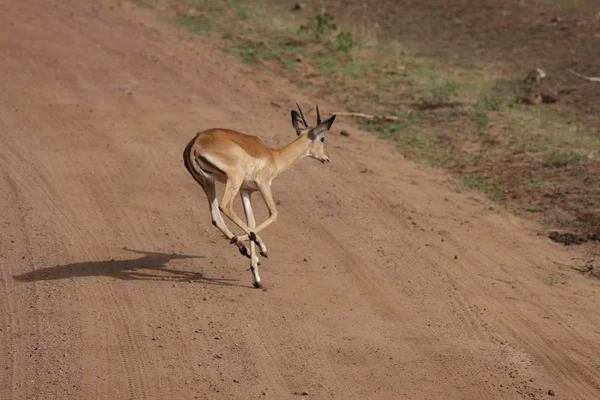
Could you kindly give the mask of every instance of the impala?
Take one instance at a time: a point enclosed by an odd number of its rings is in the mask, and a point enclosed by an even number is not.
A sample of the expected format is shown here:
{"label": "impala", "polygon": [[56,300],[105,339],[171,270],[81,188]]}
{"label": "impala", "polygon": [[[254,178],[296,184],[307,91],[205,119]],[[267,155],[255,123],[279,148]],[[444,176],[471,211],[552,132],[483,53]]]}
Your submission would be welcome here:
{"label": "impala", "polygon": [[[273,179],[300,159],[308,156],[325,163],[330,162],[330,157],[324,146],[325,133],[330,129],[335,119],[335,115],[322,122],[317,104],[317,125],[312,127],[298,104],[298,112],[291,110],[292,123],[298,137],[290,143],[280,148],[272,148],[263,143],[258,137],[226,129],[215,128],[200,132],[185,148],[183,155],[186,168],[203,189],[208,199],[212,222],[231,242],[237,246],[241,254],[250,258],[251,269],[254,287],[261,288],[262,284],[258,271],[259,259],[256,254],[255,243],[260,249],[260,255],[267,258],[267,247],[258,234],[277,219],[277,212],[271,189]],[[268,210],[269,217],[256,227],[251,200],[252,192],[260,191]],[[233,209],[233,200],[239,191],[247,223],[243,222]],[[221,215],[221,211],[245,233],[241,236],[235,235],[229,230]],[[225,184],[224,193],[220,204],[217,199],[215,186],[216,180]],[[244,243],[249,242],[250,252]]]}

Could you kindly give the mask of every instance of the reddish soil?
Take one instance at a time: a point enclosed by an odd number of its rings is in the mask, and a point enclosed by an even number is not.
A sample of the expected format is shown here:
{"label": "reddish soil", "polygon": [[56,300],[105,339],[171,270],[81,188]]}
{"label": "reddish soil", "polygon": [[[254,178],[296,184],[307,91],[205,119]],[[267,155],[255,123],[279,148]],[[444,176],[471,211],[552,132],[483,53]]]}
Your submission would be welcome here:
{"label": "reddish soil", "polygon": [[[575,263],[566,248],[534,233],[538,226],[498,209],[478,194],[450,185],[444,173],[407,162],[386,143],[352,129],[340,118],[327,142],[333,163],[327,166],[305,159],[273,183],[281,218],[262,234],[271,254],[260,270],[266,290],[252,289],[248,263],[211,225],[205,196],[182,165],[181,151],[197,131],[216,126],[253,132],[274,146],[294,138],[287,111],[297,101],[306,107],[316,102],[285,81],[241,66],[206,40],[190,38],[156,21],[152,13],[129,3],[69,0],[13,2],[1,6],[0,41],[0,239],[0,399],[241,399],[255,398],[482,399],[547,398],[550,389],[556,399],[597,399],[600,393],[600,310],[600,283],[563,266]],[[341,128],[353,131],[349,138],[337,134]]]}

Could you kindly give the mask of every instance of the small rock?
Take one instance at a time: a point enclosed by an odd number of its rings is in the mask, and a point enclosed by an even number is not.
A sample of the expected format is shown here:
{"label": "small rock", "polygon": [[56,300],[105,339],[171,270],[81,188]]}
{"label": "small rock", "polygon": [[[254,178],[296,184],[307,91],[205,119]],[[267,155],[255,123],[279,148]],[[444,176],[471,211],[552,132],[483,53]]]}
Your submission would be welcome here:
{"label": "small rock", "polygon": [[554,103],[558,101],[559,99],[559,94],[555,90],[549,89],[545,89],[540,92],[541,98],[543,103]]}
{"label": "small rock", "polygon": [[546,72],[542,69],[540,68],[536,68],[531,71],[530,71],[525,80],[528,83],[539,82],[543,79],[547,77],[547,76]]}
{"label": "small rock", "polygon": [[297,55],[295,61],[298,63],[302,63],[303,61],[303,57],[299,55]]}
{"label": "small rock", "polygon": [[555,394],[554,390],[550,389],[549,389],[547,393],[549,394],[547,395],[554,396]]}
{"label": "small rock", "polygon": [[538,105],[542,103],[542,97],[540,93],[536,91],[531,91],[529,94],[522,99],[524,103],[531,105]]}
{"label": "small rock", "polygon": [[297,11],[304,9],[305,7],[305,5],[301,2],[298,0],[295,1],[294,9],[292,10]]}
{"label": "small rock", "polygon": [[455,254],[454,259],[457,260],[458,258],[457,254],[456,256]]}
{"label": "small rock", "polygon": [[305,258],[304,257],[303,262],[307,262],[308,260],[309,259]]}
{"label": "small rock", "polygon": [[192,18],[197,18],[202,16],[206,14],[207,13],[193,8],[190,9],[188,9],[185,13],[186,16]]}
{"label": "small rock", "polygon": [[345,137],[349,137],[352,135],[346,130],[342,130],[341,132],[340,130],[340,135],[344,136]]}

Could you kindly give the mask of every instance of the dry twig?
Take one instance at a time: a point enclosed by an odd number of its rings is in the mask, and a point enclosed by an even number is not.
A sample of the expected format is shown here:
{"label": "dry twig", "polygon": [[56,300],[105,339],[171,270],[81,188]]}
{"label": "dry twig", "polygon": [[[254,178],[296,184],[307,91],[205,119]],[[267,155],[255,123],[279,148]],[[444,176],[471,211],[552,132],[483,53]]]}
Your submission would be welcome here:
{"label": "dry twig", "polygon": [[371,120],[380,119],[392,121],[398,121],[402,119],[400,117],[392,116],[380,116],[361,113],[349,112],[334,112],[330,114],[335,114],[338,116],[347,116],[361,118]]}
{"label": "dry twig", "polygon": [[600,77],[591,77],[585,76],[576,72],[571,69],[569,69],[570,72],[579,77],[586,80],[591,82],[595,82],[600,83]]}

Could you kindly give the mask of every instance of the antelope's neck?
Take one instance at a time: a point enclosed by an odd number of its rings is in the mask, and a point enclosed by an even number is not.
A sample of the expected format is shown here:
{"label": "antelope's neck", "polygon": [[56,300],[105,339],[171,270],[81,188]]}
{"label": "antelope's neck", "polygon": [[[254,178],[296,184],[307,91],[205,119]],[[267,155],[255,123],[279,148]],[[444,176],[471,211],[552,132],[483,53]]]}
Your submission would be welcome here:
{"label": "antelope's neck", "polygon": [[307,145],[306,140],[302,135],[292,142],[280,148],[273,149],[273,156],[276,167],[275,177],[287,169],[300,159],[307,155]]}

